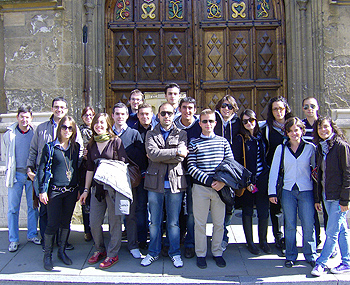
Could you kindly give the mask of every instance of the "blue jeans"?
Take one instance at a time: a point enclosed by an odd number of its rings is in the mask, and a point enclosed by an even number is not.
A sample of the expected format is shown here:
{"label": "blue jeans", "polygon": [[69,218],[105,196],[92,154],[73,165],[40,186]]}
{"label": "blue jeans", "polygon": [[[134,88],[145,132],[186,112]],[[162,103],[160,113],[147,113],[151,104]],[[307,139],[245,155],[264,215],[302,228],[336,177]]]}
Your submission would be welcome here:
{"label": "blue jeans", "polygon": [[187,212],[186,227],[187,231],[186,236],[184,243],[185,248],[194,248],[194,225],[193,206],[192,187],[192,183],[188,182],[187,180],[188,185],[186,193],[186,202]]}
{"label": "blue jeans", "polygon": [[20,205],[23,189],[25,186],[25,190],[27,205],[27,238],[29,239],[37,236],[38,210],[33,208],[33,195],[32,182],[27,179],[27,174],[18,172],[16,172],[16,181],[13,186],[8,188],[8,215],[9,241],[12,242],[19,242],[19,215]]}
{"label": "blue jeans", "polygon": [[296,244],[297,216],[297,212],[301,221],[303,236],[303,253],[306,261],[312,261],[316,260],[316,246],[314,228],[314,204],[313,191],[285,190],[283,188],[281,202],[283,209],[285,220],[285,225],[284,229],[285,233],[286,253],[286,259],[294,261],[297,259],[298,251]]}
{"label": "blue jeans", "polygon": [[166,216],[167,222],[167,235],[169,238],[169,256],[172,257],[176,255],[180,255],[180,238],[179,217],[181,208],[183,193],[171,193],[171,189],[164,189],[164,193],[160,193],[148,191],[148,198],[150,214],[150,233],[149,254],[154,257],[158,256],[161,251],[161,244],[163,212],[163,204],[165,199]]}
{"label": "blue jeans", "polygon": [[327,211],[328,217],[326,232],[326,240],[321,253],[316,262],[318,264],[325,266],[333,252],[337,243],[339,243],[339,247],[342,259],[342,263],[349,266],[350,264],[350,245],[349,232],[347,224],[346,217],[347,212],[341,212],[339,202],[338,200],[325,200],[324,203]]}

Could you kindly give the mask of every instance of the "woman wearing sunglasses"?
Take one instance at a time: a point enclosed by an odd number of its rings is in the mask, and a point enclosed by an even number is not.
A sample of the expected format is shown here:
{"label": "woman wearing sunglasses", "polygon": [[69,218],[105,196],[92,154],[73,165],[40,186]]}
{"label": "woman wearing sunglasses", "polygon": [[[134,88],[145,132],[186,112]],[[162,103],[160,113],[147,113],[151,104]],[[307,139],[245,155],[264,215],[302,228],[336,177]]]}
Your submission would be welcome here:
{"label": "woman wearing sunglasses", "polygon": [[[315,146],[311,143],[305,141],[301,138],[305,133],[305,126],[301,120],[295,116],[286,121],[285,126],[285,131],[288,137],[288,141],[284,144],[277,147],[273,159],[270,172],[268,192],[271,204],[277,204],[278,200],[276,190],[276,186],[280,165],[282,162],[284,171],[283,182],[283,186],[281,196],[281,204],[283,209],[285,225],[284,224],[286,251],[285,255],[286,257],[285,265],[288,269],[295,265],[298,255],[298,250],[296,245],[297,223],[297,215],[299,216],[302,228],[303,246],[303,252],[305,259],[311,266],[315,266],[316,254],[316,247],[314,225],[314,209],[313,182],[311,176],[311,166],[314,166],[315,156]],[[283,148],[284,150],[283,159],[281,160]]]}
{"label": "woman wearing sunglasses", "polygon": [[237,201],[242,207],[242,221],[248,249],[253,254],[257,256],[260,252],[259,248],[253,243],[253,229],[252,225],[253,207],[256,206],[258,217],[258,225],[259,247],[266,253],[271,253],[271,250],[267,242],[267,235],[269,211],[269,201],[267,191],[267,184],[269,171],[265,157],[265,147],[255,113],[251,109],[246,109],[240,114],[241,124],[241,128],[240,133],[235,141],[235,147],[238,151],[235,157],[236,160],[243,165],[245,165],[248,170],[252,172],[252,176],[251,180],[254,186],[252,188],[250,193],[247,189],[241,197],[236,197]]}
{"label": "woman wearing sunglasses", "polygon": [[[57,136],[56,140],[50,143],[46,144],[43,150],[38,170],[39,184],[39,197],[41,202],[47,206],[48,223],[44,235],[44,268],[49,271],[53,269],[52,254],[55,233],[59,230],[58,241],[59,246],[57,256],[65,265],[72,265],[72,260],[67,256],[65,252],[71,219],[78,196],[78,169],[80,146],[76,141],[77,129],[74,119],[69,116],[65,116],[60,121],[57,128]],[[52,157],[51,171],[52,175],[47,192],[44,190],[44,177],[45,167],[50,159]]]}
{"label": "woman wearing sunglasses", "polygon": [[[236,113],[239,109],[235,99],[230,95],[225,95],[222,99],[217,102],[215,114],[217,123],[214,129],[215,134],[226,138],[229,143],[234,156],[235,157],[236,155],[234,147],[233,148],[234,141],[240,129],[240,119]],[[223,250],[225,250],[228,244],[228,233],[227,226],[230,225],[233,213],[233,208],[229,209],[227,206],[226,210],[224,226],[224,234],[223,238],[222,245]]]}
{"label": "woman wearing sunglasses", "polygon": [[[99,113],[94,116],[91,125],[93,135],[87,147],[87,159],[86,168],[87,168],[84,192],[80,197],[81,204],[84,205],[91,189],[90,216],[90,223],[91,231],[97,251],[93,255],[88,261],[89,264],[95,264],[103,259],[99,266],[100,269],[106,269],[118,262],[118,253],[121,245],[122,231],[122,215],[115,215],[115,204],[113,198],[110,196],[108,191],[104,191],[103,185],[97,183],[93,181],[93,177],[98,165],[97,161],[99,158],[119,160],[125,162],[127,161],[127,156],[120,137],[115,136],[110,121],[108,114],[104,113]],[[108,210],[109,231],[111,238],[107,250],[104,241],[102,225],[106,210]]]}
{"label": "woman wearing sunglasses", "polygon": [[[275,150],[277,146],[283,143],[286,139],[284,131],[284,124],[286,120],[292,116],[290,107],[286,99],[282,96],[278,96],[270,99],[268,106],[267,119],[265,124],[261,126],[261,130],[266,147],[266,161],[269,166],[271,166]],[[285,249],[283,235],[281,228],[282,217],[281,206],[280,201],[276,204],[270,204],[270,216],[272,224],[273,233],[275,240],[275,246],[281,250],[284,255]]]}
{"label": "woman wearing sunglasses", "polygon": [[[80,194],[82,194],[84,190],[85,181],[86,173],[87,149],[87,145],[92,136],[92,132],[91,127],[92,120],[95,114],[94,108],[88,106],[83,109],[81,117],[84,123],[80,125],[79,128],[82,135],[84,145],[83,158],[79,171],[80,173],[79,182]],[[84,240],[89,242],[92,238],[90,226],[90,220],[89,216],[90,208],[90,196],[89,194],[86,200],[85,205],[82,205],[82,213],[84,229]]]}

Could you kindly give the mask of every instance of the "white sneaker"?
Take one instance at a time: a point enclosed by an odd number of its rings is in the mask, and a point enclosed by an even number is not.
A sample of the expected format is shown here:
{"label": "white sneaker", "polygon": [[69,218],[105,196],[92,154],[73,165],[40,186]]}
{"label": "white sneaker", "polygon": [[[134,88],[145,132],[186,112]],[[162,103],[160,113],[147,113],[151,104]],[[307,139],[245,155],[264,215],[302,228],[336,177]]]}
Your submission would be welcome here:
{"label": "white sneaker", "polygon": [[18,250],[19,242],[10,242],[8,250],[10,252],[14,252]]}
{"label": "white sneaker", "polygon": [[183,267],[183,262],[180,255],[176,255],[172,257],[171,258],[172,262],[173,260],[173,264],[176,268]]}
{"label": "white sneaker", "polygon": [[312,269],[311,273],[312,275],[318,277],[325,273],[325,269],[322,265],[318,264]]}
{"label": "white sneaker", "polygon": [[139,249],[137,248],[130,250],[131,255],[136,259],[140,259],[141,257],[141,253]]}
{"label": "white sneaker", "polygon": [[37,245],[41,245],[41,239],[37,237],[32,237],[34,238],[28,238],[27,240],[28,242],[32,242]]}
{"label": "white sneaker", "polygon": [[228,244],[229,243],[223,240],[221,244],[222,250],[223,251],[225,251],[227,248]]}
{"label": "white sneaker", "polygon": [[148,253],[144,259],[142,259],[141,264],[143,266],[148,266],[155,261],[158,260],[159,256],[153,257],[150,255]]}

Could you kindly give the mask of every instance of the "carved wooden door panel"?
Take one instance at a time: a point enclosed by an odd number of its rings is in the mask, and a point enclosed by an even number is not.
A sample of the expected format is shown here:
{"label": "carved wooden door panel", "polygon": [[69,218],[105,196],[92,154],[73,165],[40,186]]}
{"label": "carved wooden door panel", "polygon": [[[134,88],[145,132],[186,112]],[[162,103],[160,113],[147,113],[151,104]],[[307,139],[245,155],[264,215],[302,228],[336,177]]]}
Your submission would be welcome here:
{"label": "carved wooden door panel", "polygon": [[114,0],[106,0],[105,10],[106,34],[106,108],[108,112],[117,101],[126,102],[131,89],[138,88],[145,92],[162,92],[166,84],[173,81],[178,83],[188,96],[196,97],[199,110],[209,107],[213,109],[220,98],[227,94],[234,95],[241,110],[247,108],[255,110],[260,118],[264,118],[266,104],[271,97],[278,95],[286,96],[286,69],[284,15],[283,1],[276,0]]}
{"label": "carved wooden door panel", "polygon": [[283,1],[265,0],[230,0],[226,1],[216,0],[196,0],[194,22],[199,22],[194,32],[195,55],[199,55],[195,59],[195,84],[198,88],[197,97],[202,108],[209,107],[213,109],[220,98],[227,94],[233,95],[237,101],[240,110],[250,108],[256,111],[259,118],[264,118],[266,104],[270,98],[279,95],[286,96],[285,44],[284,37]]}
{"label": "carved wooden door panel", "polygon": [[108,0],[105,7],[106,41],[106,108],[108,113],[117,101],[126,102],[131,90],[138,88],[144,92],[162,92],[166,84],[170,82],[177,82],[182,90],[193,96],[193,65],[191,1],[182,0]]}

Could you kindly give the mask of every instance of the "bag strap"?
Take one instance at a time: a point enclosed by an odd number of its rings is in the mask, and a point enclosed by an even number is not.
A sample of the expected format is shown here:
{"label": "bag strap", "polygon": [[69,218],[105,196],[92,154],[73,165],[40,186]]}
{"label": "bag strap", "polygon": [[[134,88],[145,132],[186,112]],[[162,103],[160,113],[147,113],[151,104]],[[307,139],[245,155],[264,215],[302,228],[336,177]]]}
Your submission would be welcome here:
{"label": "bag strap", "polygon": [[279,176],[280,174],[283,170],[283,163],[285,148],[285,144],[282,143],[282,150],[280,162],[279,169]]}
{"label": "bag strap", "polygon": [[240,135],[242,138],[242,143],[243,157],[244,165],[243,165],[246,169],[246,162],[245,147],[244,139],[241,133]]}

